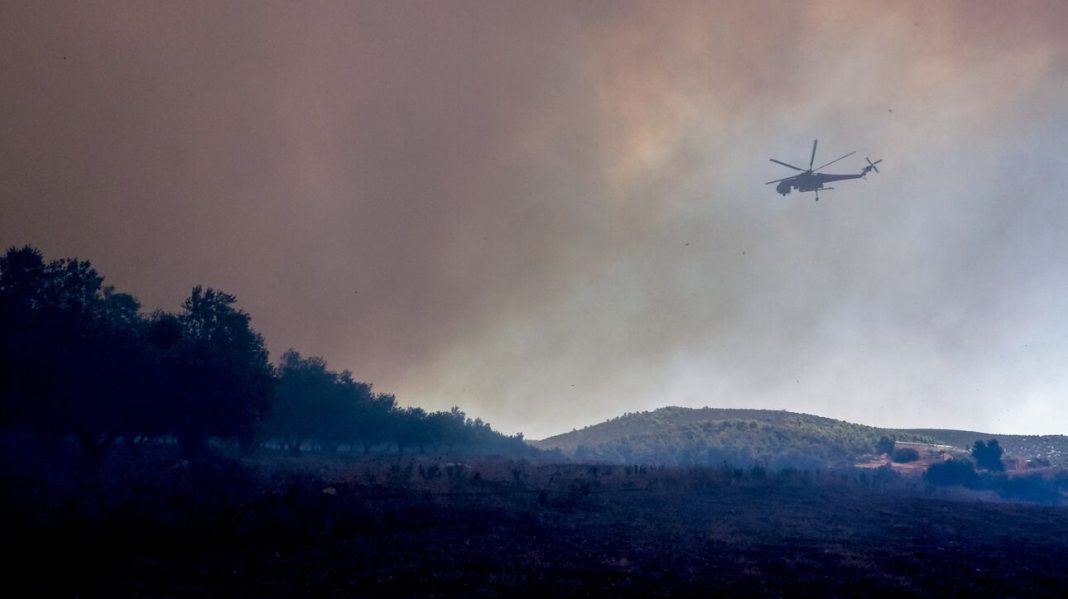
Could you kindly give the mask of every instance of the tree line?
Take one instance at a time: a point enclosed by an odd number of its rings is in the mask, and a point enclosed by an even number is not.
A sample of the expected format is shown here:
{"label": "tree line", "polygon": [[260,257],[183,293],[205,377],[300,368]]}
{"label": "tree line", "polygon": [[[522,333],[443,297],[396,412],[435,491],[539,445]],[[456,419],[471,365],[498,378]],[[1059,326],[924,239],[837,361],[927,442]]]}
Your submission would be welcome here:
{"label": "tree line", "polygon": [[331,371],[321,357],[306,357],[290,349],[272,366],[262,335],[252,328],[250,316],[236,306],[236,297],[215,289],[194,287],[177,312],[155,311],[145,315],[136,297],[114,290],[88,261],[69,258],[47,261],[38,249],[28,246],[9,249],[0,259],[0,429],[31,435],[47,445],[75,437],[87,458],[97,460],[117,442],[135,446],[166,439],[176,441],[186,452],[204,451],[210,439],[235,442],[248,451],[269,444],[296,453],[303,449],[369,451],[453,450],[480,453],[518,454],[532,451],[519,436],[504,436],[479,419],[469,419],[458,407],[444,413],[398,406],[393,395],[374,392],[371,384],[357,381],[349,371]]}

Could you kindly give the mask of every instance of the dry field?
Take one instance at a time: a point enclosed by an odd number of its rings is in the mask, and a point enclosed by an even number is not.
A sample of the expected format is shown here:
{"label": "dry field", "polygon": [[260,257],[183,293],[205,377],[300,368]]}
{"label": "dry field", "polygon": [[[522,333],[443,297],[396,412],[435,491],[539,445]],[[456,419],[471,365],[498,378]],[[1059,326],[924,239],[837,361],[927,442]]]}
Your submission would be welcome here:
{"label": "dry field", "polygon": [[1068,510],[1061,507],[963,501],[924,488],[921,482],[880,471],[766,473],[758,469],[677,469],[544,464],[508,461],[466,462],[458,458],[357,459],[308,457],[182,461],[172,456],[117,457],[97,471],[83,472],[61,459],[5,464],[2,497],[8,529],[3,541],[8,559],[7,583],[21,595],[78,596],[282,595],[373,596],[627,595],[642,596],[706,595],[711,590],[760,595],[853,595],[875,592],[927,595],[1063,596],[1068,589]]}

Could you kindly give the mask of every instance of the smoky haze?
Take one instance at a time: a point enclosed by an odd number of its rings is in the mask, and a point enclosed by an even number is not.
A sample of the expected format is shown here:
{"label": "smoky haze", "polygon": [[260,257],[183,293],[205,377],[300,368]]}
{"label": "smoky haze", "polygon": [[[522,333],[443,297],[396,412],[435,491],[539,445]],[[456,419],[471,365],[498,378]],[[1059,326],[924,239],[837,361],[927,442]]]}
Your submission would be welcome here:
{"label": "smoky haze", "polygon": [[[174,309],[196,283],[235,293],[276,356],[289,347],[319,356],[409,403],[437,410],[457,404],[502,430],[538,438],[632,411],[668,405],[779,408],[886,426],[937,426],[1019,433],[1065,433],[1068,343],[1068,210],[1064,184],[1068,161],[1068,6],[1062,2],[826,3],[507,3],[25,2],[0,8],[0,243],[38,245],[48,257],[88,257],[113,285],[137,295],[148,308]],[[780,196],[762,182],[792,174],[767,158],[805,164],[813,138],[820,138],[818,164],[857,149],[829,172],[859,173],[865,155],[886,160],[868,180],[839,182],[815,204],[811,194]]]}

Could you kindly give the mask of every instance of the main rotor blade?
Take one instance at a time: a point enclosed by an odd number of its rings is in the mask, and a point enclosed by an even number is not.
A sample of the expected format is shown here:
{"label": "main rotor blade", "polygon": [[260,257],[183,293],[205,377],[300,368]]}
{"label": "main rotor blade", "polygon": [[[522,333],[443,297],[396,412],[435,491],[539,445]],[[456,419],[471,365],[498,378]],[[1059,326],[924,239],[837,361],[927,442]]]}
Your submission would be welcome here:
{"label": "main rotor blade", "polygon": [[765,183],[765,185],[787,180],[792,179],[793,179],[797,176],[793,176],[789,177],[784,178],[771,181]]}
{"label": "main rotor blade", "polygon": [[815,139],[813,145],[812,153],[810,159],[809,171],[813,170],[812,167],[813,162],[814,164],[814,158],[816,151],[818,139]]}
{"label": "main rotor blade", "polygon": [[787,167],[798,171],[804,172],[804,169],[794,166],[778,160],[771,158],[772,159],[768,159],[773,162]]}
{"label": "main rotor blade", "polygon": [[843,159],[856,153],[856,150],[846,154],[813,170],[818,171],[824,168],[831,165],[838,161]]}

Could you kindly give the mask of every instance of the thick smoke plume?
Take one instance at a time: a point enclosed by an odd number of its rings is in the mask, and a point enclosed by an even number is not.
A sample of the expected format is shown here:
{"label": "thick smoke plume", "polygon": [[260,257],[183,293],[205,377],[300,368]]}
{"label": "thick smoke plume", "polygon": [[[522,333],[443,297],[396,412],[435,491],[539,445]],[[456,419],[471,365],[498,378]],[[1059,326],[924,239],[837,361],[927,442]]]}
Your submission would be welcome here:
{"label": "thick smoke plume", "polygon": [[[350,3],[24,3],[0,9],[0,170],[0,243],[34,243],[50,256],[81,255],[152,307],[173,308],[195,283],[234,292],[277,354],[289,347],[316,354],[408,402],[441,409],[457,403],[502,429],[539,437],[629,411],[671,404],[784,408],[888,426],[950,426],[1014,432],[1062,432],[1068,310],[1066,163],[1068,5],[1061,2],[827,3]],[[882,175],[842,184],[813,203],[811,195],[780,197],[762,182],[790,174],[767,158],[803,163],[816,137],[824,160],[858,149],[831,170],[859,172],[863,155],[886,159]]]}

